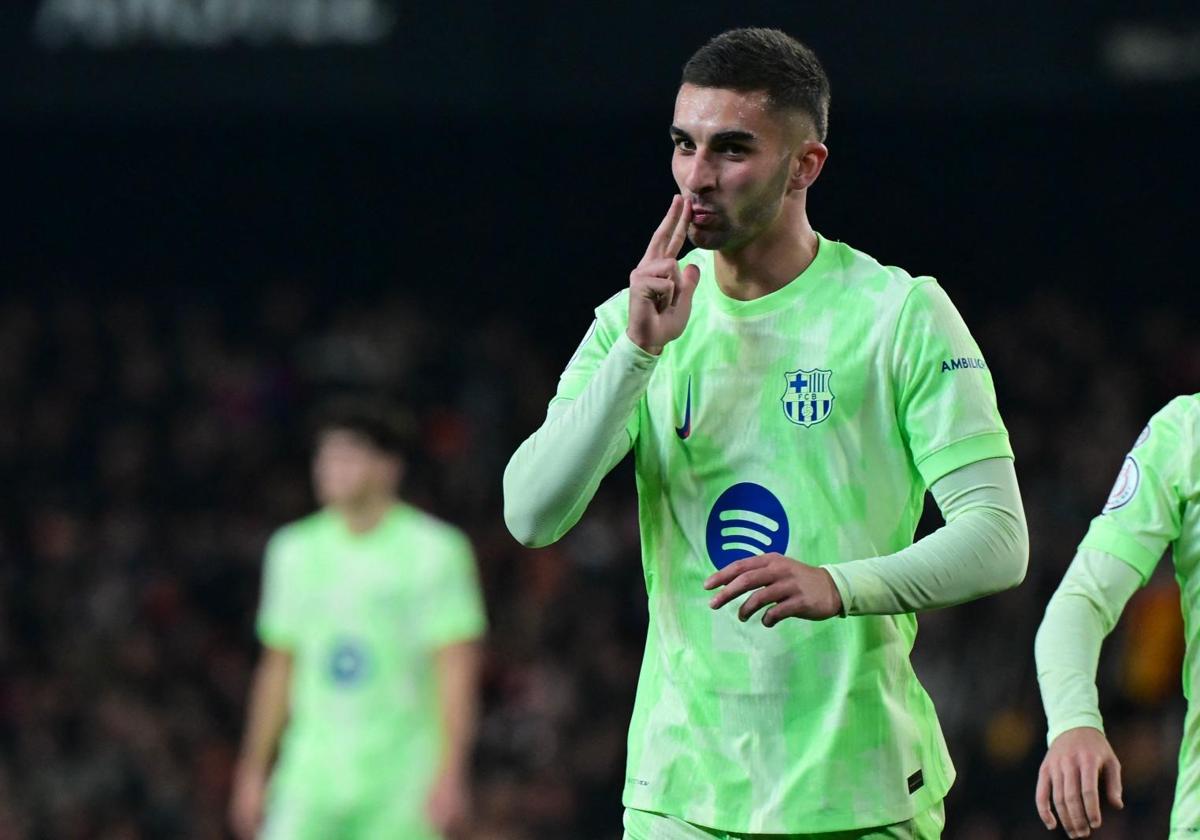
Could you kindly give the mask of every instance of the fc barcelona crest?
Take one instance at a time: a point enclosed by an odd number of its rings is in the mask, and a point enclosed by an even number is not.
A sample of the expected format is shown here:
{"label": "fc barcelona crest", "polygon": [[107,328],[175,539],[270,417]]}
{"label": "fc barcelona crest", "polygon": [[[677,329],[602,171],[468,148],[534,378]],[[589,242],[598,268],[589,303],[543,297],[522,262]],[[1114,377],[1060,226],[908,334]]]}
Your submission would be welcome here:
{"label": "fc barcelona crest", "polygon": [[787,386],[781,400],[784,412],[788,420],[798,425],[808,427],[823,421],[830,415],[835,396],[830,389],[831,370],[815,369],[811,370],[798,370],[785,373]]}

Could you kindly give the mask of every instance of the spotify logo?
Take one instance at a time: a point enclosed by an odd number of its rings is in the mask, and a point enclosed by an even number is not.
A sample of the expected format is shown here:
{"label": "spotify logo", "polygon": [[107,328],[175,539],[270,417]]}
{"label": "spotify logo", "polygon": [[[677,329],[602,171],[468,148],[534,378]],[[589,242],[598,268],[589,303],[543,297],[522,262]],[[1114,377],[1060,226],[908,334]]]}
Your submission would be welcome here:
{"label": "spotify logo", "polygon": [[739,559],[771,552],[786,553],[789,539],[789,528],[786,514],[780,501],[767,489],[757,484],[746,482],[731,486],[718,497],[709,514],[706,531],[706,545],[709,557],[714,566],[719,569]]}
{"label": "spotify logo", "polygon": [[367,658],[363,645],[353,639],[342,639],[335,645],[329,659],[329,673],[334,683],[343,686],[351,686],[362,681],[367,669]]}

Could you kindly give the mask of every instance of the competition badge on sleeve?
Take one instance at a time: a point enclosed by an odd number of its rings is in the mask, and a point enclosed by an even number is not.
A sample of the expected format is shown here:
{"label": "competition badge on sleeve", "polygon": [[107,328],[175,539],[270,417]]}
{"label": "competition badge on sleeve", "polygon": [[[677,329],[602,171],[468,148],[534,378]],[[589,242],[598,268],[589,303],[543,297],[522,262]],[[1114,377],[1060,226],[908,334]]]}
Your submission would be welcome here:
{"label": "competition badge on sleeve", "polygon": [[1102,512],[1108,513],[1124,506],[1134,497],[1140,483],[1140,469],[1138,461],[1130,454],[1125,460]]}
{"label": "competition badge on sleeve", "polygon": [[830,389],[831,370],[818,369],[808,370],[801,369],[785,373],[786,387],[781,400],[785,415],[789,421],[795,424],[809,427],[825,420],[830,415],[835,396]]}

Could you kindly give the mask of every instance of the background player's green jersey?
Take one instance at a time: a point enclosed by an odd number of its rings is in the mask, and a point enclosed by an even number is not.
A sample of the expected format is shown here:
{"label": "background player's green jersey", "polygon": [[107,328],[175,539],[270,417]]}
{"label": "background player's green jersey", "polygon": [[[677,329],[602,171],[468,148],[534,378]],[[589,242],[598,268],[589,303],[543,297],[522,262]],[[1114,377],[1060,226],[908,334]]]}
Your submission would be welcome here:
{"label": "background player's green jersey", "polygon": [[1176,579],[1180,587],[1186,646],[1183,674],[1183,692],[1189,703],[1179,759],[1179,771],[1171,823],[1172,829],[1193,836],[1200,831],[1200,710],[1192,697],[1200,683],[1200,546],[1200,394],[1175,398],[1151,419],[1127,455],[1103,512],[1093,520],[1080,548],[1102,551],[1127,563],[1147,581],[1167,547],[1171,547]]}
{"label": "background player's green jersey", "polygon": [[[479,637],[485,626],[470,544],[459,530],[407,505],[396,505],[371,531],[355,535],[336,512],[324,510],[280,529],[269,542],[258,630],[262,643],[294,654],[289,720],[272,782],[272,804],[318,816],[294,819],[299,824],[320,819],[360,826],[374,808],[406,815],[412,821],[387,837],[425,837],[424,802],[438,765],[442,741],[433,653],[438,647]],[[269,813],[268,819],[291,819]]]}
{"label": "background player's green jersey", "polygon": [[[986,364],[956,310],[936,283],[881,264],[840,243],[820,238],[816,259],[802,275],[775,293],[747,302],[727,298],[714,283],[713,252],[695,250],[682,260],[703,270],[686,331],[665,347],[628,427],[635,453],[645,579],[649,596],[650,626],[630,732],[625,805],[728,831],[770,833],[822,832],[900,822],[932,807],[950,788],[953,771],[931,701],[915,677],[908,658],[917,628],[911,614],[855,617],[820,622],[788,620],[771,629],[737,620],[735,605],[713,612],[702,583],[715,569],[752,554],[778,551],[815,566],[891,554],[911,544],[928,484],[968,463],[1012,455]],[[576,398],[627,327],[628,291],[597,308],[597,321],[561,378],[557,399]]]}

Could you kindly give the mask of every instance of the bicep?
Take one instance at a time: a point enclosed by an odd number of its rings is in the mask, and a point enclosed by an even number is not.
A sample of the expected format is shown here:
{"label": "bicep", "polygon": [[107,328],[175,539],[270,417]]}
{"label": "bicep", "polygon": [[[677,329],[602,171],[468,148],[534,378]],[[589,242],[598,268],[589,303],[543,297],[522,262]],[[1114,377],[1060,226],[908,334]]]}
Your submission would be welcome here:
{"label": "bicep", "polygon": [[949,522],[965,511],[980,507],[987,507],[1010,515],[1024,522],[1023,506],[1013,460],[1005,457],[992,457],[973,462],[957,468],[946,474],[933,483],[929,489],[945,520]]}

